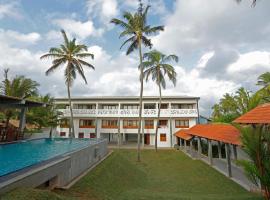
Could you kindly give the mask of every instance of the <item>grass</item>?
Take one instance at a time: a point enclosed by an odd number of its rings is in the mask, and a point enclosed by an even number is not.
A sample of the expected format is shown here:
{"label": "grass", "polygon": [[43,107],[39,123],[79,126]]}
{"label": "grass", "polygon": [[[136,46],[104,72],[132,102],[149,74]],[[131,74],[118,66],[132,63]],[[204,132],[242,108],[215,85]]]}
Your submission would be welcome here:
{"label": "grass", "polygon": [[84,177],[70,189],[66,191],[60,190],[51,191],[32,189],[19,189],[5,195],[1,200],[7,200],[26,199],[30,200],[37,199],[51,199],[60,200],[64,199],[77,200],[84,200],[88,199],[93,200],[122,200],[126,199],[133,200],[145,200],[149,199],[162,200],[173,199],[184,200],[218,199],[235,200],[254,200],[262,198],[247,191],[223,175],[211,168],[206,164],[200,161],[191,159],[179,151],[171,150],[159,150],[157,154],[152,150],[144,150],[142,153],[142,162],[136,162],[136,150],[116,150],[113,154],[92,171]]}

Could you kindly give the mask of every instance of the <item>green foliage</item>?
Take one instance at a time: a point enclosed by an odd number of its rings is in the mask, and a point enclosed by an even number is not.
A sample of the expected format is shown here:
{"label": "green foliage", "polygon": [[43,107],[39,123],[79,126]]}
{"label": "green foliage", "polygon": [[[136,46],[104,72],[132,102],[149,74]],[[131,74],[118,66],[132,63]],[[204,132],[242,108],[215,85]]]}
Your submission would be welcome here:
{"label": "green foliage", "polygon": [[244,149],[248,156],[250,160],[246,160],[241,162],[241,164],[244,168],[248,177],[249,177],[252,182],[259,186],[261,185],[262,191],[263,189],[265,193],[266,199],[270,199],[270,133],[269,126],[261,125],[254,126],[250,126],[240,127],[242,135],[241,137]]}
{"label": "green foliage", "polygon": [[215,104],[212,108],[213,109],[212,116],[213,121],[218,122],[222,122],[231,123],[233,120],[249,111],[252,109],[256,107],[260,104],[265,103],[270,101],[270,72],[266,72],[258,77],[258,80],[257,85],[263,86],[262,87],[262,88],[254,93],[252,93],[248,91],[242,87],[238,89],[235,93],[236,94],[230,94],[226,93],[220,100],[219,103]]}

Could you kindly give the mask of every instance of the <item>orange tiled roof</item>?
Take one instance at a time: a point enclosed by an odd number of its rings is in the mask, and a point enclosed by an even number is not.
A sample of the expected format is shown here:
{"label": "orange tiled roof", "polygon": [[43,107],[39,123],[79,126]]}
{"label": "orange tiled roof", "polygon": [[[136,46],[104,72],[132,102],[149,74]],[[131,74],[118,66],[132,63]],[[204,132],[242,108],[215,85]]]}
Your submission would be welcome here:
{"label": "orange tiled roof", "polygon": [[182,130],[177,131],[174,135],[177,137],[181,138],[185,140],[190,140],[193,136],[187,133],[189,132],[185,129],[180,129]]}
{"label": "orange tiled roof", "polygon": [[235,123],[250,124],[269,124],[270,122],[270,103],[266,103],[268,104],[265,104],[258,106],[250,111],[241,116],[235,120],[234,121]]}
{"label": "orange tiled roof", "polygon": [[193,135],[194,136],[198,136],[200,137],[222,142],[227,143],[238,145],[241,145],[240,136],[240,132],[238,129],[231,125],[227,124],[200,124],[196,125],[187,130],[186,129],[187,134]]}

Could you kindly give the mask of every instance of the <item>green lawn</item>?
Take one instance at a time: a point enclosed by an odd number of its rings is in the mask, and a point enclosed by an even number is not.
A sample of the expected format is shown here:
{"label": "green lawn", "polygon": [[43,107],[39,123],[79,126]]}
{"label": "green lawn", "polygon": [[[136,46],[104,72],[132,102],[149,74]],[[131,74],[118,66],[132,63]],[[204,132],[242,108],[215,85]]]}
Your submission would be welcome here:
{"label": "green lawn", "polygon": [[233,199],[237,200],[248,199],[253,200],[261,198],[246,191],[238,185],[200,161],[192,160],[181,152],[174,150],[159,150],[157,154],[152,150],[144,150],[142,153],[142,162],[136,162],[136,150],[117,150],[91,172],[83,178],[68,191],[56,190],[52,192],[44,190],[28,189],[21,189],[10,193],[3,197],[2,200],[11,199],[26,199],[30,200],[35,199],[92,199],[90,200],[103,199],[120,200],[127,199],[131,200],[146,199],[164,200],[173,199],[197,200],[206,199],[221,199]]}

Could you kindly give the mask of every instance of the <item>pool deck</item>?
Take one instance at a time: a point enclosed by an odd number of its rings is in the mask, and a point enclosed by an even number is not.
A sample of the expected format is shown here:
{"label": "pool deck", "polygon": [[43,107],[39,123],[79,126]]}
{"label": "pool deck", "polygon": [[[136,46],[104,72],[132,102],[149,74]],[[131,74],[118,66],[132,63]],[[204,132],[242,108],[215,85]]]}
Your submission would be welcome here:
{"label": "pool deck", "polygon": [[101,140],[96,143],[88,146],[53,158],[39,163],[15,172],[10,174],[5,175],[0,177],[0,194],[2,194],[18,187],[37,187],[45,183],[51,188],[58,187],[58,188],[65,187],[90,168],[101,161],[108,153],[107,140]]}

